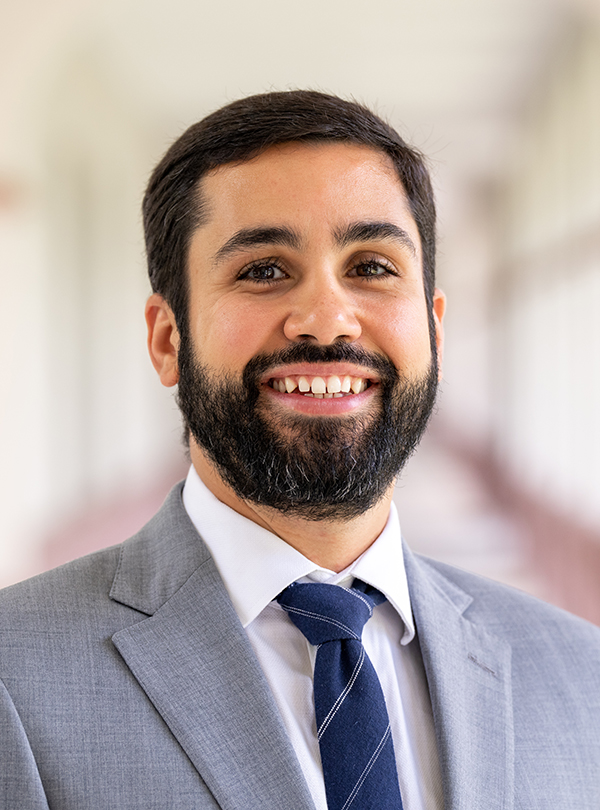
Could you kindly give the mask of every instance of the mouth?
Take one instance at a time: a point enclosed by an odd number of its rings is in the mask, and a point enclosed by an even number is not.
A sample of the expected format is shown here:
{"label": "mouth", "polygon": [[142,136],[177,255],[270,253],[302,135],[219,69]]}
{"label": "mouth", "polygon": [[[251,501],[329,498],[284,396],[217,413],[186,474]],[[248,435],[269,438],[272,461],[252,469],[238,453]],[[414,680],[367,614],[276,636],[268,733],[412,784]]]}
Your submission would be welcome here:
{"label": "mouth", "polygon": [[311,376],[307,375],[288,375],[272,377],[268,380],[267,385],[278,393],[301,395],[305,397],[324,399],[342,398],[362,393],[376,383],[368,378],[346,375]]}

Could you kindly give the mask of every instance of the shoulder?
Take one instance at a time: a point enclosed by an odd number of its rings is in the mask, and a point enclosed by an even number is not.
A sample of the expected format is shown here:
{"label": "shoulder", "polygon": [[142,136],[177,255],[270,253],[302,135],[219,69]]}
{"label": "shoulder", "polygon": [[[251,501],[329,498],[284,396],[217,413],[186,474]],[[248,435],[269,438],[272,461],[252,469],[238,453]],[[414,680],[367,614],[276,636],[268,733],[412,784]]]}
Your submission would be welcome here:
{"label": "shoulder", "polygon": [[546,656],[550,650],[573,659],[579,658],[584,650],[596,663],[600,665],[600,628],[581,618],[515,588],[425,557],[415,555],[415,563],[429,579],[456,589],[464,595],[465,601],[464,618],[495,635],[508,641],[515,652],[524,651],[530,656],[541,649]]}
{"label": "shoulder", "polygon": [[[553,768],[565,760],[559,739],[569,737],[573,740],[572,755],[581,760],[579,767],[597,768],[600,757],[600,693],[598,689],[600,668],[600,629],[588,622],[516,589],[435,561],[411,555],[408,567],[416,587],[413,609],[422,650],[434,661],[430,648],[433,642],[444,650],[445,657],[434,658],[438,666],[447,666],[449,661],[463,661],[454,683],[462,689],[473,689],[475,681],[464,663],[468,661],[486,664],[509,700],[515,742],[523,768],[532,782],[548,780],[544,763],[553,762]],[[494,685],[488,678],[486,690]],[[538,753],[546,749],[547,756]],[[432,673],[434,680],[440,673]]]}
{"label": "shoulder", "polygon": [[115,546],[79,559],[32,578],[0,590],[0,632],[19,632],[32,627],[41,631],[46,627],[67,630],[69,626],[82,623],[86,616],[107,612],[110,608],[109,592],[119,564],[121,546]]}
{"label": "shoulder", "polygon": [[94,633],[115,632],[122,627],[153,614],[171,598],[199,568],[204,572],[202,583],[218,578],[210,554],[184,509],[181,496],[183,481],[172,489],[158,513],[135,535],[120,544],[81,558],[48,572],[0,591],[0,639],[5,632],[14,634],[30,631],[41,635],[46,627],[48,633],[80,632],[87,626]]}
{"label": "shoulder", "polygon": [[197,533],[191,524],[181,502],[182,482],[174,487],[161,508],[137,534],[122,543],[80,558],[47,572],[4,589],[0,590],[0,629],[16,623],[20,626],[28,620],[53,621],[60,619],[60,626],[68,625],[70,615],[74,620],[94,611],[119,611],[126,605],[139,608],[142,613],[150,614],[176,590],[207,555]]}

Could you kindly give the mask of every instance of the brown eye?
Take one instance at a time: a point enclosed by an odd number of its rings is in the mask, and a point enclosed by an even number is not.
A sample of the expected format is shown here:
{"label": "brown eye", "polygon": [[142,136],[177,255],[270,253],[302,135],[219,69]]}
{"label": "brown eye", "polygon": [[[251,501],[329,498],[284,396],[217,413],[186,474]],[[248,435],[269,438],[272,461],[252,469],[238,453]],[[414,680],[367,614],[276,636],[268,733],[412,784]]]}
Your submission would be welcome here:
{"label": "brown eye", "polygon": [[393,269],[387,264],[385,262],[373,260],[366,260],[355,264],[351,271],[351,275],[364,278],[371,278],[380,277],[388,275],[396,275]]}
{"label": "brown eye", "polygon": [[276,262],[268,261],[266,262],[254,263],[240,274],[239,279],[258,282],[273,282],[287,277],[285,273]]}

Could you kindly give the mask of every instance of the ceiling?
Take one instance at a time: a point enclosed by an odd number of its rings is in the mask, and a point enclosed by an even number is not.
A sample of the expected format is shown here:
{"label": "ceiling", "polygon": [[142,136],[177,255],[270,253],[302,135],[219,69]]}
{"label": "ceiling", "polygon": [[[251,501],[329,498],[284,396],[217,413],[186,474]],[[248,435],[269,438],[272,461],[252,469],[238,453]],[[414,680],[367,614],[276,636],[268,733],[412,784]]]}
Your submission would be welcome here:
{"label": "ceiling", "polygon": [[494,171],[494,156],[505,143],[568,26],[571,8],[556,0],[308,0],[295,4],[271,0],[248,3],[240,0],[223,0],[218,4],[177,0],[121,0],[107,3],[89,19],[87,33],[97,48],[110,50],[112,68],[130,84],[130,88],[144,108],[170,122],[196,120],[208,110],[241,95],[273,89],[311,87],[354,97],[378,108],[435,159],[458,161],[462,171]]}
{"label": "ceiling", "polygon": [[40,87],[78,52],[92,55],[146,122],[169,138],[216,106],[247,93],[306,86],[355,97],[375,107],[436,160],[475,178],[498,174],[521,117],[573,25],[597,6],[596,0],[306,0],[295,4],[272,0],[221,0],[220,4],[185,0],[105,0],[102,4],[86,0],[2,0],[0,6],[0,103],[9,114],[34,87]]}

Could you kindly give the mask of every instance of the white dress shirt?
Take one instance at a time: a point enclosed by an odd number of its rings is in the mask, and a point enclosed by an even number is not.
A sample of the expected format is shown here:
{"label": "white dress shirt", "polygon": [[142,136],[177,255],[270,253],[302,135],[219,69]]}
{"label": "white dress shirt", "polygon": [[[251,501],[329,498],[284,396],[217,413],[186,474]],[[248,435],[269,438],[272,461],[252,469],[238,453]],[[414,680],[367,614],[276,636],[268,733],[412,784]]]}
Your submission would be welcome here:
{"label": "white dress shirt", "polygon": [[375,542],[347,569],[339,573],[320,568],[280,538],[236,512],[218,500],[203,483],[192,465],[183,492],[183,502],[187,512],[209,549],[238,615],[267,678],[311,793],[317,810],[328,810],[316,732],[312,682],[316,647],[312,646],[274,599],[286,587],[294,581],[331,583],[349,586],[356,577],[378,589],[388,600],[376,607],[363,632],[363,644],[380,680],[389,714],[404,810],[441,810],[443,806],[440,772],[430,699],[419,646],[416,638],[404,565],[398,517],[393,503],[386,526]]}

